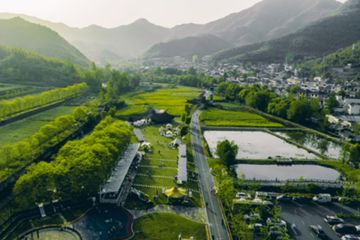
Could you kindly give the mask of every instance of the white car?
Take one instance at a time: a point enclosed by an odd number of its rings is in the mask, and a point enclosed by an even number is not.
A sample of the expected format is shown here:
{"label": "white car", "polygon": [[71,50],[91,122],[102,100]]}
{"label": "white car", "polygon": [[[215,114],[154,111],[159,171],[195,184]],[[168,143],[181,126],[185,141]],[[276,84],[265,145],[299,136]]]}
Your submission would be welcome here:
{"label": "white car", "polygon": [[318,195],[313,197],[313,201],[320,203],[330,203],[332,200],[331,195],[326,193],[321,193],[323,194],[318,194]]}

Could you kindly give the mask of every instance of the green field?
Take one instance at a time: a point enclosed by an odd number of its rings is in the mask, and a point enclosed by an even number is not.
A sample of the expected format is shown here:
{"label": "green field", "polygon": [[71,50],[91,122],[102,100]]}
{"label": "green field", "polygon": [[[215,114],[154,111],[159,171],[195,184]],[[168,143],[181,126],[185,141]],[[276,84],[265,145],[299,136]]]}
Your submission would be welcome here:
{"label": "green field", "polygon": [[206,232],[205,225],[192,221],[174,214],[162,213],[155,213],[136,219],[134,224],[135,240],[151,240],[178,239],[179,234],[181,233],[182,237],[188,239],[192,236],[196,240],[206,240],[207,236]]}
{"label": "green field", "polygon": [[200,91],[201,90],[197,89],[184,87],[179,87],[175,88],[166,88],[156,90],[153,92],[133,94],[122,98],[126,101],[127,107],[119,111],[118,115],[124,117],[134,115],[138,115],[146,113],[148,110],[153,108],[158,109],[162,109],[166,110],[171,114],[179,116],[185,111],[184,108],[187,101],[188,100],[199,97]]}
{"label": "green field", "polygon": [[39,113],[18,121],[8,124],[4,126],[0,127],[0,147],[5,145],[14,143],[24,139],[31,136],[45,124],[51,121],[57,117],[71,113],[74,107],[66,106],[61,106]]}
{"label": "green field", "polygon": [[252,113],[240,110],[225,110],[213,108],[202,112],[200,119],[204,125],[209,126],[240,127],[282,127],[282,124],[271,121],[259,115]]}
{"label": "green field", "polygon": [[[178,150],[170,148],[169,144],[172,140],[164,137],[159,134],[159,126],[150,126],[142,129],[143,134],[147,142],[150,142],[153,148],[153,153],[147,153],[138,170],[138,174],[144,174],[148,176],[142,176],[138,175],[135,180],[135,184],[140,184],[158,186],[171,187],[176,185],[173,179],[169,179],[177,175],[177,166],[176,159],[177,161]],[[164,176],[170,178],[165,178],[155,177],[156,176]],[[140,189],[147,193],[149,189]],[[149,167],[143,167],[145,166],[151,166]]]}

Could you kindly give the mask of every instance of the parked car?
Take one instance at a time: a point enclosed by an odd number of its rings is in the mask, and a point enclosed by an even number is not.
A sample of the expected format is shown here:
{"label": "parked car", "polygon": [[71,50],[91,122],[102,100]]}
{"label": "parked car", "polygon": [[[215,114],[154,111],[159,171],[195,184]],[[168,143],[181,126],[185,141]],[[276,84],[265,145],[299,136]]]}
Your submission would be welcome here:
{"label": "parked car", "polygon": [[243,192],[237,192],[236,194],[236,198],[239,199],[251,199],[251,195]]}
{"label": "parked car", "polygon": [[341,237],[341,240],[360,240],[360,236],[355,235],[351,234],[347,234],[349,235],[345,235]]}
{"label": "parked car", "polygon": [[358,233],[358,229],[355,225],[351,224],[338,224],[334,226],[333,225],[333,230],[337,233],[341,235],[353,234],[357,234]]}
{"label": "parked car", "polygon": [[326,193],[321,193],[323,194],[318,194],[318,195],[313,197],[313,201],[320,203],[328,203],[332,201],[331,195]]}
{"label": "parked car", "polygon": [[321,239],[326,239],[327,237],[326,233],[325,233],[320,225],[310,225],[309,227],[316,235],[318,237]]}
{"label": "parked car", "polygon": [[329,216],[329,215],[325,217],[324,220],[326,222],[331,225],[334,225],[344,223],[344,220],[341,218],[334,216]]}

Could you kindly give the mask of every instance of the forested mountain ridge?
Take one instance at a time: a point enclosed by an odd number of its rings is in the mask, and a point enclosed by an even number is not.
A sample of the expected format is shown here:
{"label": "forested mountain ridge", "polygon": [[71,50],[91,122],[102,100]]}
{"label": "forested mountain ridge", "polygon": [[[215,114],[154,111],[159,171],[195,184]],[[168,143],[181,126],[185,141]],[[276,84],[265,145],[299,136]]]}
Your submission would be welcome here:
{"label": "forested mountain ridge", "polygon": [[146,52],[145,57],[149,58],[154,57],[158,57],[163,58],[177,56],[187,57],[191,57],[194,55],[201,57],[208,55],[221,50],[229,48],[234,46],[234,45],[220,38],[213,35],[205,35],[203,36],[190,37],[183,39],[179,40],[175,40],[168,42],[163,43],[159,43],[155,45]]}
{"label": "forested mountain ridge", "polygon": [[89,65],[90,61],[78,50],[64,39],[57,33],[50,29],[41,25],[28,22],[19,17],[9,19],[4,19],[0,20],[0,44],[11,47],[20,48],[36,52],[42,55],[53,58],[57,58],[81,65],[85,66]]}
{"label": "forested mountain ridge", "polygon": [[36,53],[20,49],[11,48],[0,46],[0,76],[1,82],[5,82],[15,84],[19,84],[49,86],[65,86],[80,82],[80,74],[78,68],[71,63],[42,56]]}
{"label": "forested mountain ridge", "polygon": [[[64,24],[51,22],[32,17],[21,15],[26,20],[44,25],[52,29],[57,32],[75,46],[87,56],[98,63],[110,63],[115,64],[120,62],[125,59],[142,56],[145,52],[158,43],[181,39],[186,43],[181,44],[186,47],[189,37],[199,37],[197,41],[201,41],[203,35],[213,35],[237,46],[258,42],[281,36],[295,31],[313,22],[330,15],[342,5],[334,0],[303,0],[299,1],[287,0],[264,0],[248,9],[227,16],[218,20],[205,24],[184,24],[169,28],[162,27],[151,23],[144,19],[140,19],[134,23],[113,28],[106,28],[94,25],[84,28],[77,28],[69,27]],[[17,14],[11,14],[1,13],[0,18],[7,18],[18,16]],[[186,51],[192,51],[192,45]],[[167,48],[168,44],[163,44],[164,47]],[[158,44],[155,48],[159,48]]]}
{"label": "forested mountain ridge", "polygon": [[278,39],[228,50],[219,53],[214,56],[214,60],[219,61],[244,61],[277,62],[283,62],[287,56],[295,59],[300,59],[312,57],[320,57],[331,53],[341,48],[346,47],[360,39],[360,0],[349,0],[336,14],[314,23],[294,33]]}

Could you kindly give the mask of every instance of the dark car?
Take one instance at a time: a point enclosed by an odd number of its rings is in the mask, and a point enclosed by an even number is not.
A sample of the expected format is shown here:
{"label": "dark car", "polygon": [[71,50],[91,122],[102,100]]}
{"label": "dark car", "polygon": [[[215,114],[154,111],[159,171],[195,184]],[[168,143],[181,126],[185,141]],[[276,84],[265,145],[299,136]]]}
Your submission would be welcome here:
{"label": "dark car", "polygon": [[326,216],[324,219],[324,221],[331,225],[335,225],[344,223],[344,220],[338,217],[334,216]]}
{"label": "dark car", "polygon": [[288,202],[292,200],[292,198],[288,196],[284,195],[281,195],[277,197],[276,200],[280,202]]}
{"label": "dark car", "polygon": [[320,225],[311,225],[309,226],[310,228],[316,235],[317,236],[321,239],[326,239],[327,237],[326,233],[324,231]]}
{"label": "dark car", "polygon": [[354,234],[358,233],[358,230],[355,225],[351,224],[338,224],[334,226],[333,225],[333,230],[337,233],[341,235],[350,234]]}

